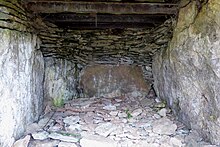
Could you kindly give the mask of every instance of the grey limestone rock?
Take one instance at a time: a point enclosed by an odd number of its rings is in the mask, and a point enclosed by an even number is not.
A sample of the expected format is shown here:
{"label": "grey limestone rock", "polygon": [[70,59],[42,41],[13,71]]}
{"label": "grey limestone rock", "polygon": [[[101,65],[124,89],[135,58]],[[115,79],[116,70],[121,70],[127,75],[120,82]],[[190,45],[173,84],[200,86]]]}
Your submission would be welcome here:
{"label": "grey limestone rock", "polygon": [[199,134],[213,143],[220,144],[220,126],[218,125],[220,121],[219,116],[220,107],[219,103],[220,99],[220,54],[219,50],[220,42],[220,20],[219,18],[220,12],[215,10],[220,9],[220,4],[218,0],[213,0],[208,2],[198,13],[195,2],[190,3],[187,7],[180,9],[178,22],[174,32],[173,37],[168,48],[162,51],[155,56],[153,64],[154,83],[157,94],[160,98],[165,99],[172,110],[179,118],[183,122],[190,128],[197,130]]}
{"label": "grey limestone rock", "polygon": [[152,125],[153,129],[153,132],[158,134],[162,134],[169,135],[175,134],[176,128],[177,130],[177,125],[172,122],[172,121],[165,117],[162,118],[155,121],[154,122]]}

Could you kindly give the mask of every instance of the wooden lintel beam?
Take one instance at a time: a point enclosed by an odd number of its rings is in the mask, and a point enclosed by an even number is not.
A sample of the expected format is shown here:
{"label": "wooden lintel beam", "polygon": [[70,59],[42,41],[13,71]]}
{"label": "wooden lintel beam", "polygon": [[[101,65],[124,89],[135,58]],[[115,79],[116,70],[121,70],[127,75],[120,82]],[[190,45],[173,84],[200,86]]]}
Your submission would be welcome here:
{"label": "wooden lintel beam", "polygon": [[70,2],[64,1],[55,1],[35,0],[30,1],[32,2],[27,2],[26,5],[27,9],[32,11],[36,13],[61,13],[65,12],[78,13],[86,13],[95,14],[99,13],[108,14],[176,14],[177,10],[178,9],[176,4],[155,3],[126,3],[106,2],[90,2],[68,1]]}

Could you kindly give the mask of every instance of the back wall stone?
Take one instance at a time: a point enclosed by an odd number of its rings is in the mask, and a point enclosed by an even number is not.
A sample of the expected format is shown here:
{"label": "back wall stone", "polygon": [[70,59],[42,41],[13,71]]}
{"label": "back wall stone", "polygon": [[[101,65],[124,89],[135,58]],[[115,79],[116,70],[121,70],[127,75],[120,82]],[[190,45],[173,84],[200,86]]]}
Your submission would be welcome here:
{"label": "back wall stone", "polygon": [[145,93],[147,94],[151,87],[150,83],[146,81],[145,81],[143,72],[141,67],[140,66],[130,65],[90,65],[92,66],[87,66],[82,72],[81,78],[80,81],[80,88],[83,89],[83,94],[84,92],[85,96],[92,97],[102,97],[100,96],[107,97],[105,96],[110,97],[121,96],[128,93]]}

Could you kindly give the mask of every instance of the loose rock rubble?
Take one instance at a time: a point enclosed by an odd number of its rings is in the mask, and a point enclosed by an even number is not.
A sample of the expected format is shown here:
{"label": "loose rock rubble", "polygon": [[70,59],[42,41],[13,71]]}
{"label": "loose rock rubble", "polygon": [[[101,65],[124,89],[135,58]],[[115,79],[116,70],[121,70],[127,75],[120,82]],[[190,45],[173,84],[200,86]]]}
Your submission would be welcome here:
{"label": "loose rock rubble", "polygon": [[[169,109],[159,101],[155,102],[155,99],[148,99],[145,97],[140,97],[122,96],[124,97],[106,98],[87,98],[75,99],[65,104],[64,108],[57,108],[45,115],[36,123],[31,124],[27,129],[26,138],[32,137],[29,143],[28,147],[55,147],[53,146],[62,147],[186,147],[195,147],[199,146],[204,147],[217,147],[217,146],[206,143],[193,131],[188,129],[182,124],[174,119]],[[26,146],[27,142],[25,138],[20,140],[24,142],[24,146]],[[148,101],[149,103],[142,103]]]}

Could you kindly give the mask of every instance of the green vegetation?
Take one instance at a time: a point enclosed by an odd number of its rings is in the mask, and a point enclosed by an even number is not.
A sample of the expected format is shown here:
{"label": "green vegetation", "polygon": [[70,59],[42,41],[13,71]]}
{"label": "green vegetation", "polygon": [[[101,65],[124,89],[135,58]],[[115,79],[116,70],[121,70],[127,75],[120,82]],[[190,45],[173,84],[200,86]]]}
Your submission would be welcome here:
{"label": "green vegetation", "polygon": [[60,132],[61,135],[74,137],[79,138],[81,138],[81,134],[70,133],[66,132]]}
{"label": "green vegetation", "polygon": [[218,118],[214,115],[210,115],[209,117],[210,121],[216,121],[217,119]]}
{"label": "green vegetation", "polygon": [[129,119],[133,117],[129,111],[129,109],[125,109],[127,110],[125,111],[127,115],[127,119]]}
{"label": "green vegetation", "polygon": [[64,106],[64,99],[61,97],[57,98],[53,98],[52,100],[53,106],[58,107],[59,108]]}

